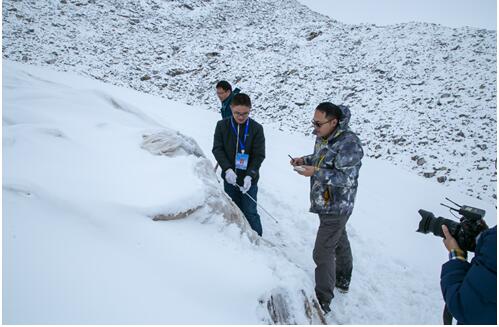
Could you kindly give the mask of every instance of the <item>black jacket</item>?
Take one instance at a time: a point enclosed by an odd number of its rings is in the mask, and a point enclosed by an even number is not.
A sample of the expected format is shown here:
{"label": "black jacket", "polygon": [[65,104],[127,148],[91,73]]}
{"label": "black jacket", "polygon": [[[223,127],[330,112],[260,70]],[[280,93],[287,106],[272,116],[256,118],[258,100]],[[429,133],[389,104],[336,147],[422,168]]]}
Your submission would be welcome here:
{"label": "black jacket", "polygon": [[[239,125],[234,121],[232,117],[228,118],[218,121],[215,130],[212,152],[216,159],[222,170],[222,178],[225,178],[225,171],[231,167],[237,175],[237,183],[242,186],[244,177],[248,175],[252,177],[252,184],[254,185],[258,182],[259,176],[259,170],[262,163],[265,158],[265,140],[263,128],[260,124],[249,117],[248,133],[245,144],[245,153],[249,155],[249,160],[247,170],[235,170],[236,144],[237,136],[231,125],[231,120],[233,120],[236,131],[239,126],[239,135],[242,143],[244,139],[245,124]],[[240,147],[238,144],[238,152],[241,153]]]}

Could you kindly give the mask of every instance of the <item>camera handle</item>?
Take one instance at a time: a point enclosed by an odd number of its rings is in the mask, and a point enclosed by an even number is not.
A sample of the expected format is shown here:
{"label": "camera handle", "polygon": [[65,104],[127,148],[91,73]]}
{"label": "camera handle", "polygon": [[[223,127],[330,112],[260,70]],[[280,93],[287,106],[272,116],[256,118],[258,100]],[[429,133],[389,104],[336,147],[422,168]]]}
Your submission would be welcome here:
{"label": "camera handle", "polygon": [[449,311],[447,305],[445,305],[443,312],[443,319],[444,325],[452,325],[452,321],[453,317]]}

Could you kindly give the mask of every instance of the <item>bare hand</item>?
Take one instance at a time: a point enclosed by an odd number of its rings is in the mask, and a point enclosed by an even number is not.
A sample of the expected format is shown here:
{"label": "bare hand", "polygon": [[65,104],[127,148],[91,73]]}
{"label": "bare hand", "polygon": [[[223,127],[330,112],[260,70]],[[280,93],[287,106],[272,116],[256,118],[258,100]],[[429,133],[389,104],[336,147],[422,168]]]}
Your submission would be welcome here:
{"label": "bare hand", "polygon": [[304,164],[304,161],[302,157],[297,157],[299,158],[292,158],[294,159],[290,160],[290,164],[293,166],[300,166]]}
{"label": "bare hand", "polygon": [[448,251],[449,251],[452,249],[457,249],[461,250],[456,240],[455,239],[450,233],[446,225],[442,225],[442,230],[443,232],[445,237],[443,241]]}
{"label": "bare hand", "polygon": [[315,167],[313,166],[308,166],[302,165],[303,170],[301,171],[297,171],[299,174],[304,176],[309,177],[313,175],[314,175],[315,171]]}

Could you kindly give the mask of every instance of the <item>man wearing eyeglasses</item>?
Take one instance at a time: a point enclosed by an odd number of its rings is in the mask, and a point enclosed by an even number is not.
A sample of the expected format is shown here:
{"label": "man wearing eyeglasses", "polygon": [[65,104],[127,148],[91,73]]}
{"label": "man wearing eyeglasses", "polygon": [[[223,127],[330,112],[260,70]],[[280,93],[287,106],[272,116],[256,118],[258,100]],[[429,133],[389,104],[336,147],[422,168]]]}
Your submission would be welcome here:
{"label": "man wearing eyeglasses", "polygon": [[333,292],[335,287],[344,293],[348,292],[352,271],[352,254],[346,230],[346,224],[352,212],[357,189],[357,181],[363,155],[363,150],[359,139],[356,134],[349,129],[348,124],[350,117],[350,112],[348,108],[343,106],[339,107],[329,102],[325,102],[317,105],[312,122],[316,138],[314,154],[292,159],[290,163],[299,174],[311,178],[311,189],[310,194],[311,206],[310,211],[319,215],[320,223],[313,253],[313,258],[316,265],[315,274],[316,294],[320,304],[325,313],[331,312],[330,303],[334,296]]}
{"label": "man wearing eyeglasses", "polygon": [[238,94],[241,91],[238,87],[233,92],[232,87],[230,83],[224,80],[222,80],[216,84],[216,92],[217,96],[221,102],[221,111],[222,119],[232,116],[232,113],[230,108],[230,104],[232,99],[234,95]]}
{"label": "man wearing eyeglasses", "polygon": [[249,114],[251,109],[251,101],[248,95],[240,93],[233,96],[230,104],[232,115],[222,120],[218,121],[215,131],[212,152],[221,168],[224,181],[224,190],[242,211],[253,230],[260,236],[262,236],[262,227],[256,204],[246,193],[256,201],[258,189],[257,183],[259,179],[259,170],[262,163],[265,158],[265,140],[263,127],[253,119],[249,118]]}

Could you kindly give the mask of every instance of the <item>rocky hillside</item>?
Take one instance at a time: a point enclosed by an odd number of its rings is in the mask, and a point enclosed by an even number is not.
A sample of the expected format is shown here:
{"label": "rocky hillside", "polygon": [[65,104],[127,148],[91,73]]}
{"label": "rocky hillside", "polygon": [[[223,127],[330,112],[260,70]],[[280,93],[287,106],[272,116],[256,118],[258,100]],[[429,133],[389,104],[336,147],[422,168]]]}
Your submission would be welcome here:
{"label": "rocky hillside", "polygon": [[251,95],[254,103],[254,116],[268,126],[305,133],[310,133],[310,119],[314,108],[319,102],[328,100],[349,105],[352,111],[351,127],[361,135],[368,156],[389,160],[436,182],[456,185],[468,194],[496,202],[496,31],[470,28],[453,29],[434,24],[414,23],[385,26],[367,25],[347,25],[316,13],[294,0],[265,0],[257,1],[235,0],[156,0],[132,1],[8,0],[3,2],[3,58],[79,72],[97,79],[197,105],[207,105],[215,111],[219,105],[214,93],[214,83],[220,79],[226,79]]}

